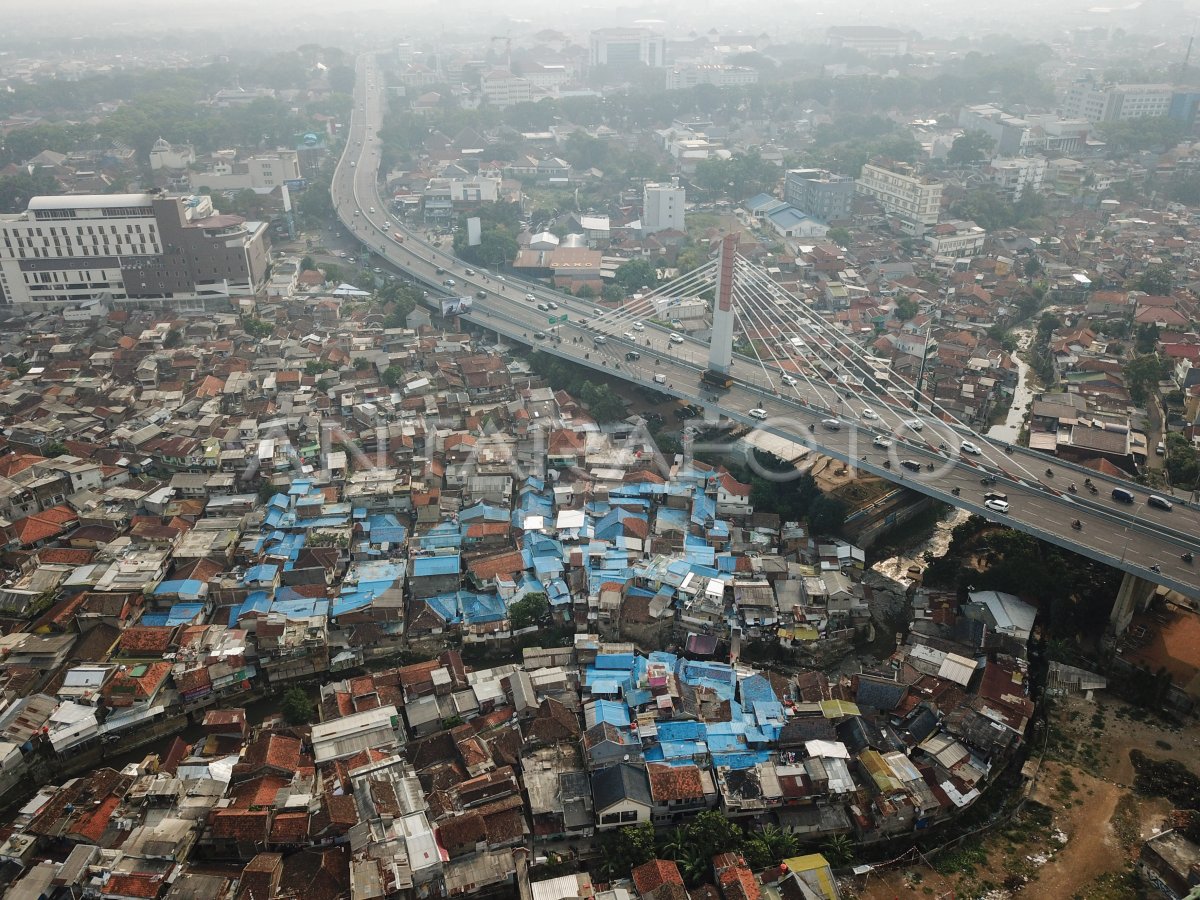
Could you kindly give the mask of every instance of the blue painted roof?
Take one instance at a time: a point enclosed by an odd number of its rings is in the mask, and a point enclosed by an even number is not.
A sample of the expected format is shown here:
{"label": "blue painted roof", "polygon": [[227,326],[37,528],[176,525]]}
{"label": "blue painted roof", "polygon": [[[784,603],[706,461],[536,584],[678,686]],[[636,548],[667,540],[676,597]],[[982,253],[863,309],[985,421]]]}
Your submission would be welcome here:
{"label": "blue painted roof", "polygon": [[198,579],[186,579],[184,580],[173,580],[160,582],[154,589],[152,593],[155,595],[178,594],[186,596],[197,596],[205,591],[205,583]]}
{"label": "blue painted roof", "polygon": [[260,564],[247,569],[243,577],[243,584],[247,585],[272,582],[277,576],[279,572],[279,567],[272,564]]}
{"label": "blue painted roof", "polygon": [[419,556],[412,559],[412,577],[418,577],[444,576],[458,573],[461,569],[461,561],[459,553]]}

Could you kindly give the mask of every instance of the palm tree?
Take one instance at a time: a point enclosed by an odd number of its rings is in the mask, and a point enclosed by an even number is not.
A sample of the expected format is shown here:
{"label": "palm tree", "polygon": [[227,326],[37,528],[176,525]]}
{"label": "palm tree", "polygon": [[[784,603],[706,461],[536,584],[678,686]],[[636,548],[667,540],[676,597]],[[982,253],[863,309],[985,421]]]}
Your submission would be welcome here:
{"label": "palm tree", "polygon": [[765,824],[758,834],[759,838],[769,850],[774,861],[779,861],[797,854],[797,840],[793,834],[785,831],[773,824]]}
{"label": "palm tree", "polygon": [[690,845],[686,830],[681,826],[677,826],[670,832],[666,836],[660,847],[661,857],[678,861],[689,851]]}
{"label": "palm tree", "polygon": [[704,855],[699,847],[693,844],[684,848],[684,853],[674,858],[687,885],[694,887],[700,884],[708,873],[711,865],[711,859]]}
{"label": "palm tree", "polygon": [[849,866],[854,860],[854,844],[846,834],[838,834],[830,837],[822,846],[822,853],[833,868],[843,868]]}

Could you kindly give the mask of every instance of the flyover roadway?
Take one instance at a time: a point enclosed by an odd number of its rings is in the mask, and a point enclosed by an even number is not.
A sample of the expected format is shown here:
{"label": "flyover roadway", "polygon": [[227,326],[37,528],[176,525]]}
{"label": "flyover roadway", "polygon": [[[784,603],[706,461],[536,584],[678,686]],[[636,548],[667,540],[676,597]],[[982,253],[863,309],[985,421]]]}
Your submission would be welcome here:
{"label": "flyover roadway", "polygon": [[[471,267],[426,243],[395,221],[377,182],[380,144],[377,134],[385,101],[380,77],[370,55],[358,59],[355,101],[345,149],[332,182],[333,202],[340,220],[367,247],[435,295],[472,296],[484,292],[464,318],[509,338],[699,405],[741,424],[756,427],[915,490],[1143,578],[1200,599],[1200,558],[1193,565],[1181,557],[1185,552],[1200,557],[1200,508],[1175,500],[1171,512],[1147,505],[1148,490],[1032,451],[993,442],[907,408],[903,400],[887,396],[840,396],[826,384],[781,385],[778,372],[767,373],[756,359],[736,355],[734,387],[724,392],[700,385],[698,379],[708,360],[708,347],[693,339],[672,343],[671,332],[648,322],[637,332],[623,312],[598,310],[590,303],[546,288]],[[1010,508],[1004,513],[983,505],[985,491],[1005,494]],[[1110,494],[1118,485],[1135,495],[1133,504],[1117,503]],[[959,449],[964,437],[980,451],[976,455]],[[569,320],[551,327],[546,319],[563,315]],[[557,304],[553,311],[538,310],[537,304]],[[920,416],[920,431],[905,424]],[[1096,485],[1095,494],[1084,487],[1087,477]],[[916,463],[921,471],[909,471],[903,461]]]}

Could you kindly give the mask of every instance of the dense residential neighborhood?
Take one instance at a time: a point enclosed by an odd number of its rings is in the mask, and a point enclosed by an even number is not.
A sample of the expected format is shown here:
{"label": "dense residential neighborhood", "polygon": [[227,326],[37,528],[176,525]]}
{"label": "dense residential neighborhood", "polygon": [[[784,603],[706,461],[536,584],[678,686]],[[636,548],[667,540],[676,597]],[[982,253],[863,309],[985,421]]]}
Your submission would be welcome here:
{"label": "dense residential neighborhood", "polygon": [[[70,52],[0,41],[0,891],[5,899],[220,900],[519,897],[523,900],[833,900],[904,896],[1194,896],[1200,871],[1196,704],[1200,694],[1196,599],[1044,541],[1005,525],[1010,499],[980,462],[984,516],[954,506],[906,483],[768,427],[764,408],[732,416],[720,396],[752,364],[779,388],[819,384],[832,397],[823,429],[862,428],[876,450],[921,444],[922,416],[955,429],[960,460],[1028,450],[1081,476],[1053,492],[1086,510],[1096,479],[1158,491],[1129,515],[1200,503],[1200,135],[1190,49],[1154,65],[1158,4],[1118,28],[1066,25],[1036,44],[828,11],[820,28],[730,27],[680,13],[661,20],[583,9],[572,26],[488,15],[470,29],[332,27],[321,41],[232,51],[223,43]],[[630,377],[631,362],[718,342],[719,270],[733,255],[759,279],[759,300],[740,294],[727,369],[694,367],[712,395],[685,398],[666,375]],[[538,311],[534,332],[486,321],[497,290]],[[345,173],[374,182],[348,213],[336,194]],[[365,92],[381,98],[379,128],[362,134]],[[436,277],[397,262],[381,239],[414,254]],[[913,411],[888,438],[878,414]],[[563,343],[577,317],[595,336]]]}

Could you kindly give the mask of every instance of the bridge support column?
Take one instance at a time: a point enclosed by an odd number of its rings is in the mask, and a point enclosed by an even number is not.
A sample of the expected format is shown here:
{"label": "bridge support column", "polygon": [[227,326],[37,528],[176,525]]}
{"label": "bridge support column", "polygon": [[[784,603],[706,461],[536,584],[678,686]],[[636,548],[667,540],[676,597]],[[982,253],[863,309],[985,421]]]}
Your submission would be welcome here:
{"label": "bridge support column", "polygon": [[1157,586],[1152,582],[1127,572],[1124,576],[1110,616],[1110,630],[1114,636],[1119,636],[1127,629],[1135,612],[1139,612],[1145,609]]}
{"label": "bridge support column", "polygon": [[737,237],[734,233],[723,237],[718,260],[716,290],[714,304],[712,333],[710,342],[709,369],[728,374],[732,361],[734,321],[733,296],[734,268],[737,245]]}

